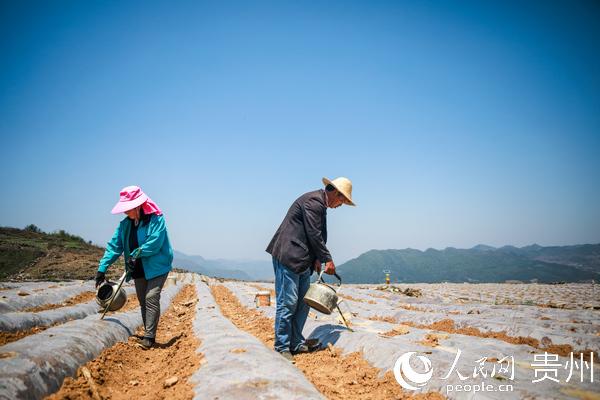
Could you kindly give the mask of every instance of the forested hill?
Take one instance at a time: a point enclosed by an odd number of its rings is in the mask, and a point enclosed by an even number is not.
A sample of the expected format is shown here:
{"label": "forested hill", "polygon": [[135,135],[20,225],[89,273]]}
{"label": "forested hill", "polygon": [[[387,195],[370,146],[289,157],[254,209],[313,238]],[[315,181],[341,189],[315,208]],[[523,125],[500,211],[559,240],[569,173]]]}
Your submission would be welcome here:
{"label": "forested hill", "polygon": [[447,248],[443,250],[430,249],[423,251],[413,249],[393,250],[371,250],[339,266],[339,271],[346,283],[382,283],[385,277],[384,270],[391,271],[391,281],[412,283],[419,282],[504,282],[508,280],[516,280],[526,282],[534,280],[541,283],[562,282],[577,282],[595,280],[600,280],[600,244],[588,244],[584,245],[544,247],[537,245],[522,247],[506,246],[499,248],[483,245],[479,245],[469,249]]}

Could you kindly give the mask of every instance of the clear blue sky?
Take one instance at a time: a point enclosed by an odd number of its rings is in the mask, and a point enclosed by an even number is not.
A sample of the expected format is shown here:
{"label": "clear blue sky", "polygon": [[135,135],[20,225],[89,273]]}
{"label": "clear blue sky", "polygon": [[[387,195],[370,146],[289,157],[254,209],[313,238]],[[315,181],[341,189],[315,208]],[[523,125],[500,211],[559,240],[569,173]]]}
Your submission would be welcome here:
{"label": "clear blue sky", "polygon": [[267,258],[264,249],[292,201],[302,193],[320,187],[321,176],[352,178],[357,207],[329,211],[330,249],[339,263],[372,248],[470,247],[476,244],[551,245],[600,242],[600,7],[597,1],[516,2],[460,1],[337,2],[5,1],[0,2],[0,224],[21,227],[33,222],[45,230],[65,229],[104,245],[121,217],[109,214],[121,187],[137,183],[164,209],[173,246],[183,252],[214,258]]}

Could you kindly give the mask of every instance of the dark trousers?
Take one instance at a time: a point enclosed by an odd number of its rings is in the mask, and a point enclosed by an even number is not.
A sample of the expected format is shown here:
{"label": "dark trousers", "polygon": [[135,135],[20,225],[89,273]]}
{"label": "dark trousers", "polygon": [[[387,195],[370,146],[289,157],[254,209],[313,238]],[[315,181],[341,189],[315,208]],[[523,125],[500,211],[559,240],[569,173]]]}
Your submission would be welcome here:
{"label": "dark trousers", "polygon": [[142,317],[145,331],[144,337],[155,338],[160,315],[160,293],[168,275],[169,274],[165,274],[148,280],[144,278],[134,279],[137,298],[140,304]]}

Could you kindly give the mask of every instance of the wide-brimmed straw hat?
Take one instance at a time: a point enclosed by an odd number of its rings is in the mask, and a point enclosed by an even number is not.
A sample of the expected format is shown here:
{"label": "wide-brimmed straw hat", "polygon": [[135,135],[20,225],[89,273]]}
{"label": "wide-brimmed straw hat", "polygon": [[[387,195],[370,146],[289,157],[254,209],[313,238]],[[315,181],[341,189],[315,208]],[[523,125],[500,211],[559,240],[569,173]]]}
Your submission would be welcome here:
{"label": "wide-brimmed straw hat", "polygon": [[352,182],[347,178],[343,177],[339,177],[333,180],[329,180],[327,177],[323,177],[322,181],[325,186],[331,185],[341,193],[346,199],[346,204],[356,206],[356,205],[352,200]]}
{"label": "wide-brimmed straw hat", "polygon": [[143,192],[141,188],[137,186],[127,186],[120,191],[120,199],[113,208],[111,212],[113,214],[117,214],[125,212],[133,209],[145,203],[149,199],[147,195]]}

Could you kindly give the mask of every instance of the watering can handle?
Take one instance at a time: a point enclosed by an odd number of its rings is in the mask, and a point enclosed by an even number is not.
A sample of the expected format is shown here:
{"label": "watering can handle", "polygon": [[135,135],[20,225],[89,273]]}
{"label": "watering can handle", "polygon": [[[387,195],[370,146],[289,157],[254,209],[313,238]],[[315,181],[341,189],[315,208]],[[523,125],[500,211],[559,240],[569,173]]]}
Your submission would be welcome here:
{"label": "watering can handle", "polygon": [[[319,275],[318,280],[319,281],[324,283],[324,280],[322,278],[323,272],[324,274],[324,269],[322,269]],[[339,286],[341,286],[342,282],[341,278],[340,277],[337,273],[332,274],[337,278],[339,282]]]}
{"label": "watering can handle", "polygon": [[113,294],[102,315],[100,319],[102,320],[106,314],[112,304],[113,301],[117,295],[122,286],[122,285],[125,280],[127,276],[127,270],[122,276],[120,280],[117,288],[113,293]]}

